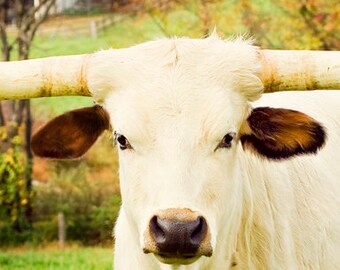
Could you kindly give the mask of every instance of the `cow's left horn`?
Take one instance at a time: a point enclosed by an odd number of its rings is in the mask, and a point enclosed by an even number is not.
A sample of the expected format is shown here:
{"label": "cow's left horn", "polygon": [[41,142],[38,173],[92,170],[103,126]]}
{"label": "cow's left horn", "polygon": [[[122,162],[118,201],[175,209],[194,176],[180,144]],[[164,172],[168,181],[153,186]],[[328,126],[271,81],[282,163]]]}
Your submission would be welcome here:
{"label": "cow's left horn", "polygon": [[4,62],[0,62],[0,100],[7,99],[25,99],[37,97],[60,96],[70,96],[72,95],[87,96],[91,95],[88,89],[86,71],[91,55],[86,55],[66,56],[54,57],[22,61]]}
{"label": "cow's left horn", "polygon": [[270,92],[294,90],[314,90],[323,89],[336,90],[340,89],[340,52],[332,51],[312,51],[264,50],[259,51],[259,59],[263,66],[263,70],[260,77],[264,85],[265,92]]}

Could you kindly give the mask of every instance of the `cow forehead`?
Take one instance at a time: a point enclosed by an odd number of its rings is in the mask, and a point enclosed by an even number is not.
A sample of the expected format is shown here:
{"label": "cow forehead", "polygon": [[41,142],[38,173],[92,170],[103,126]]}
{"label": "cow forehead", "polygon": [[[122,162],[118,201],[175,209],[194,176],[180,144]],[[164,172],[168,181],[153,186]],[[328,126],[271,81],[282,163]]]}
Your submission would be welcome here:
{"label": "cow forehead", "polygon": [[169,90],[179,88],[183,91],[191,91],[198,88],[220,87],[239,92],[249,100],[255,100],[260,96],[263,86],[257,75],[260,70],[259,62],[257,58],[257,48],[252,46],[246,41],[240,39],[233,41],[223,41],[214,35],[206,39],[195,39],[181,38],[165,39],[144,43],[127,49],[109,50],[96,53],[91,59],[92,65],[89,65],[87,71],[89,88],[95,99],[101,103],[111,92],[129,88],[139,91],[145,90],[144,94],[151,94],[166,85]]}

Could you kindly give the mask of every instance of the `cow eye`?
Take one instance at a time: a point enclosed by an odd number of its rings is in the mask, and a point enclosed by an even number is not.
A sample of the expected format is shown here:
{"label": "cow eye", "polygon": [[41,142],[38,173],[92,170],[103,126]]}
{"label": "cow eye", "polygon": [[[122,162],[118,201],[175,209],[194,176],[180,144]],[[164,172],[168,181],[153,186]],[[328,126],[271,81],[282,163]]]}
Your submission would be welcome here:
{"label": "cow eye", "polygon": [[236,133],[235,132],[231,132],[227,134],[226,134],[216,148],[216,149],[221,148],[230,148],[232,146],[232,142],[236,135]]}
{"label": "cow eye", "polygon": [[116,131],[114,134],[115,140],[121,150],[132,149],[132,148],[129,142],[124,135],[118,134]]}

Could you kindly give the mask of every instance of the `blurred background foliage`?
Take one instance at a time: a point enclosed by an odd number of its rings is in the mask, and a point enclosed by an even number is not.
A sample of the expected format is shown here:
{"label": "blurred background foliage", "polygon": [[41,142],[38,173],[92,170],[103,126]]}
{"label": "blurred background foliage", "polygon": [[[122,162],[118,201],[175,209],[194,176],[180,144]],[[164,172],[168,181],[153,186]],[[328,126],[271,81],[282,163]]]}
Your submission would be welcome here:
{"label": "blurred background foliage", "polygon": [[[198,38],[205,37],[215,29],[222,38],[232,38],[242,35],[255,40],[255,44],[263,48],[280,49],[340,50],[340,7],[339,0],[302,0],[298,1],[268,0],[147,0],[94,1],[92,6],[85,6],[89,1],[74,1],[74,5],[57,14],[51,14],[48,20],[40,26],[30,48],[30,58],[44,57],[58,55],[89,53],[102,49],[127,47],[145,41],[163,37],[186,36]],[[57,240],[57,212],[65,213],[67,228],[67,239],[84,244],[112,244],[112,228],[118,214],[120,204],[117,151],[113,148],[110,134],[105,134],[82,160],[70,161],[48,161],[35,158],[33,170],[33,193],[26,194],[23,185],[23,169],[25,158],[19,155],[23,142],[19,137],[14,148],[0,154],[0,193],[0,245],[12,245],[27,242],[38,244]],[[40,98],[32,101],[33,131],[53,117],[68,110],[92,105],[92,99],[83,97],[66,97],[62,98]],[[9,216],[14,222],[26,200],[32,200],[33,216],[33,227],[28,231],[18,231],[4,218]],[[106,17],[112,18],[112,23],[92,34],[89,28],[89,22],[99,23]],[[1,144],[6,140],[6,128],[0,129]],[[14,30],[9,32],[9,39],[15,36]],[[13,59],[19,57],[14,53]]]}

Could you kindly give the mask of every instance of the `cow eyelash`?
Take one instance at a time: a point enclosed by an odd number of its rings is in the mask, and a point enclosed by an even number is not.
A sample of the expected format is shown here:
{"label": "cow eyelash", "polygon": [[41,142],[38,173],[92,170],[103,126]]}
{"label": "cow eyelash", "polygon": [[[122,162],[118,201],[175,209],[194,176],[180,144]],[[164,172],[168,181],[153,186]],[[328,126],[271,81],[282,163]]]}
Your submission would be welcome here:
{"label": "cow eyelash", "polygon": [[236,133],[235,132],[231,132],[227,134],[226,134],[217,146],[215,150],[215,151],[220,148],[230,148],[232,146],[232,142],[236,136]]}
{"label": "cow eyelash", "polygon": [[114,134],[114,136],[116,144],[118,144],[120,149],[122,150],[131,149],[132,149],[132,146],[131,145],[125,136],[120,134],[115,131]]}

